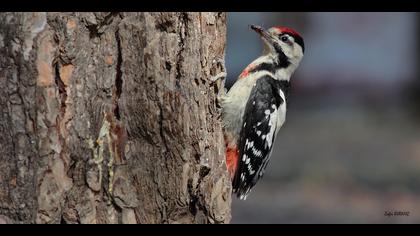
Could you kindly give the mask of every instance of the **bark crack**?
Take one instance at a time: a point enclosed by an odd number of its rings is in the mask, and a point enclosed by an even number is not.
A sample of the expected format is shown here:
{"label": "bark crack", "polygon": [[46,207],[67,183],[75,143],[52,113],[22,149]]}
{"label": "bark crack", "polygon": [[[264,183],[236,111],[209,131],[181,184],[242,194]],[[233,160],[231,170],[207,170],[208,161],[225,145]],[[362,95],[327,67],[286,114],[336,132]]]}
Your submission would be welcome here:
{"label": "bark crack", "polygon": [[59,93],[60,103],[60,110],[61,116],[64,116],[66,110],[66,106],[67,94],[66,87],[60,75],[60,66],[58,62],[54,64],[55,74],[55,82]]}
{"label": "bark crack", "polygon": [[97,28],[100,28],[106,25],[109,25],[113,22],[113,18],[117,15],[119,15],[119,12],[112,12],[110,13],[103,18],[105,19],[98,24],[100,26]]}
{"label": "bark crack", "polygon": [[91,38],[100,37],[104,32],[103,26],[104,27],[112,24],[114,17],[120,14],[119,12],[112,12],[107,15],[104,18],[101,22],[97,23],[94,21],[96,23],[90,22],[87,23],[89,24],[85,27],[89,30],[89,37]]}
{"label": "bark crack", "polygon": [[115,87],[114,102],[114,115],[117,120],[120,120],[121,118],[120,110],[118,102],[120,97],[121,97],[123,80],[122,79],[122,63],[123,59],[121,43],[121,37],[118,28],[115,33],[115,37],[117,45],[117,59],[116,70]]}
{"label": "bark crack", "polygon": [[176,81],[176,85],[179,89],[180,85],[180,82],[182,75],[181,67],[184,60],[184,56],[182,55],[185,49],[185,38],[188,25],[187,24],[189,19],[188,18],[188,14],[186,13],[181,13],[180,21],[180,25],[178,31],[180,32],[178,33],[179,39],[179,45],[180,49],[177,53],[176,59],[177,57],[176,68],[176,77],[175,75]]}
{"label": "bark crack", "polygon": [[208,211],[205,204],[202,203],[201,200],[204,197],[200,190],[200,186],[204,178],[209,174],[211,169],[210,168],[206,166],[202,166],[199,171],[199,175],[196,186],[194,188],[193,183],[193,179],[190,178],[187,183],[188,192],[190,197],[189,208],[190,212],[195,216],[197,215],[198,210],[200,210],[206,215],[208,215]]}

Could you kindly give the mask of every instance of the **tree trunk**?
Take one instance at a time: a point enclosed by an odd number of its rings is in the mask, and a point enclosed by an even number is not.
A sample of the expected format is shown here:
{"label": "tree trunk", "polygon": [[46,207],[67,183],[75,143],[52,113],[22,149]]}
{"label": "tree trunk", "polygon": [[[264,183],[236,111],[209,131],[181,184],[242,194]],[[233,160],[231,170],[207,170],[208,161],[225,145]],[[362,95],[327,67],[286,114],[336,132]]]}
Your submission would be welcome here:
{"label": "tree trunk", "polygon": [[0,13],[0,222],[13,223],[226,223],[230,221],[231,186],[225,165],[223,138],[219,111],[216,105],[217,84],[211,84],[210,77],[222,72],[226,37],[226,13]]}

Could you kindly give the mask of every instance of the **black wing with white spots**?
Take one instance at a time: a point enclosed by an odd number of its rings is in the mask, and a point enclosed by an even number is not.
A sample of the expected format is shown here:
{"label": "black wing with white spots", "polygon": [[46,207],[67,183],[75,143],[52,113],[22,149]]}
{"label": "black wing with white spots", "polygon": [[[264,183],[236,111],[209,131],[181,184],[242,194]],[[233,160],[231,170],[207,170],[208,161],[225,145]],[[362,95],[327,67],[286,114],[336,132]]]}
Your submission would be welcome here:
{"label": "black wing with white spots", "polygon": [[251,94],[245,108],[244,117],[238,147],[239,151],[238,162],[238,167],[233,180],[233,189],[239,198],[245,198],[251,189],[262,176],[268,163],[275,137],[276,129],[279,112],[279,107],[285,102],[280,94],[280,89],[285,88],[284,83],[274,79],[268,76],[258,79],[251,92]]}

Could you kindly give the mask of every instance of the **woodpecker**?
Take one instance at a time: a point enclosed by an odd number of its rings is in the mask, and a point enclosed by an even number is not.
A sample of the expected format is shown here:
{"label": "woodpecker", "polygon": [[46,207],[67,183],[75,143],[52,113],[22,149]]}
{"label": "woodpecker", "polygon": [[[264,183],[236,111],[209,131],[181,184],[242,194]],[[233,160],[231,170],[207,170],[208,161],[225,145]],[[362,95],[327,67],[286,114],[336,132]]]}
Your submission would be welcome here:
{"label": "woodpecker", "polygon": [[241,199],[246,199],[249,193],[258,180],[263,176],[271,155],[272,149],[277,133],[284,123],[286,116],[286,104],[290,87],[290,78],[298,66],[303,57],[305,48],[303,39],[300,34],[291,28],[277,26],[267,30],[259,26],[251,25],[251,29],[258,33],[264,44],[263,54],[245,68],[228,92],[220,98],[224,135],[226,147],[226,164],[232,180],[233,192]]}

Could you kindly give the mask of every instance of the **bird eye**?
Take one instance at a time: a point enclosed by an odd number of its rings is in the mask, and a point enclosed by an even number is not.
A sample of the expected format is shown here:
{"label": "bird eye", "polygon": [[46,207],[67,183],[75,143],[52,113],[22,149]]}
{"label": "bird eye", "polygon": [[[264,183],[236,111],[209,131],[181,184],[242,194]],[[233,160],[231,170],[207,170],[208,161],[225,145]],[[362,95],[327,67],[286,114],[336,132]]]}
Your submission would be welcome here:
{"label": "bird eye", "polygon": [[287,42],[288,41],[288,37],[287,36],[283,36],[280,38],[283,42]]}

